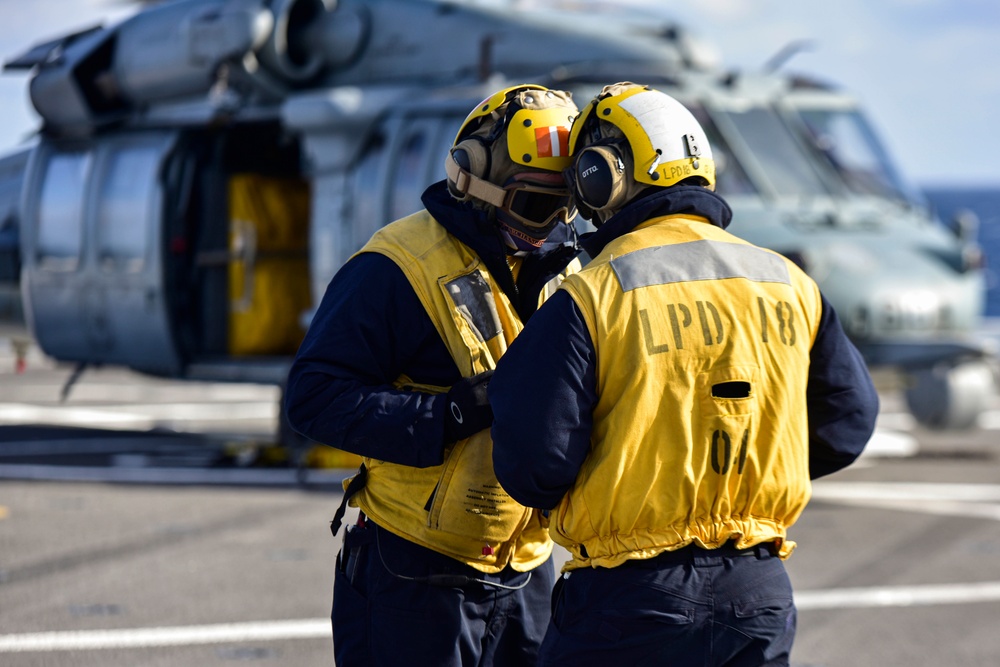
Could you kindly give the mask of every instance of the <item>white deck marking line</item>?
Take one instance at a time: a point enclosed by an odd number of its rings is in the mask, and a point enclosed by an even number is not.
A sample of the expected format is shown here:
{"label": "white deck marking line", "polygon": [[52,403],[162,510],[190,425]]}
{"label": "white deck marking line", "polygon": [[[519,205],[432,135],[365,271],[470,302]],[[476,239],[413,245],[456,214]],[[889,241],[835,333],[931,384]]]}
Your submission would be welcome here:
{"label": "white deck marking line", "polygon": [[[295,620],[129,629],[31,633],[0,635],[0,653],[39,652],[161,647],[221,643],[249,643],[269,641],[306,639],[331,639],[331,628],[329,618]],[[1000,601],[1000,581],[941,585],[924,585],[799,591],[795,593],[796,607],[802,611],[942,605]]]}
{"label": "white deck marking line", "polygon": [[996,430],[1000,429],[1000,411],[990,410],[980,414],[977,419],[977,425],[984,430]]}
{"label": "white deck marking line", "polygon": [[943,516],[955,516],[967,518],[978,518],[1000,521],[1000,485],[984,484],[917,483],[833,482],[819,482],[813,486],[813,499],[858,506],[870,507]]}
{"label": "white deck marking line", "polygon": [[0,423],[6,424],[39,423],[77,425],[107,424],[132,426],[139,422],[145,422],[150,421],[139,416],[117,412],[112,408],[45,406],[37,406],[22,404],[2,403],[0,407]]}
{"label": "white deck marking line", "polygon": [[899,607],[1000,601],[1000,582],[977,583],[859,588],[847,588],[796,592],[794,596],[796,605],[799,610],[823,610],[853,608]]}
{"label": "white deck marking line", "polygon": [[[910,431],[917,427],[916,419],[910,414],[906,412],[883,412],[878,415],[877,427],[897,431]],[[1000,410],[991,409],[983,412],[978,415],[976,423],[981,430],[1000,430]]]}
{"label": "white deck marking line", "polygon": [[906,412],[880,412],[877,418],[876,427],[896,431],[911,431],[916,425],[916,420],[912,415]]}
{"label": "white deck marking line", "polygon": [[866,445],[861,457],[862,459],[896,457],[911,457],[919,452],[919,444],[916,438],[908,433],[887,430],[877,426],[875,431]]}
{"label": "white deck marking line", "polygon": [[[289,468],[166,468],[74,466],[53,466],[26,464],[0,464],[0,479],[97,482],[198,485],[202,484],[295,486],[300,483],[299,471]],[[338,484],[353,473],[350,469],[327,469],[306,471],[306,481],[311,484]]]}
{"label": "white deck marking line", "polygon": [[827,500],[844,500],[915,501],[928,500],[982,502],[1000,501],[1000,485],[994,484],[966,483],[920,483],[898,482],[831,482],[821,481],[813,484],[813,498]]}
{"label": "white deck marking line", "polygon": [[299,639],[330,639],[332,635],[330,619],[302,619],[298,620],[272,621],[190,626],[60,632],[47,632],[0,635],[0,653],[160,647],[218,643],[236,643]]}
{"label": "white deck marking line", "polygon": [[243,420],[252,419],[275,419],[279,409],[276,402],[257,402],[223,403],[219,402],[198,404],[184,403],[133,404],[96,406],[44,406],[15,403],[0,403],[0,424],[21,424],[26,423],[89,426],[103,425],[109,428],[130,428],[151,427],[157,420],[193,421]]}

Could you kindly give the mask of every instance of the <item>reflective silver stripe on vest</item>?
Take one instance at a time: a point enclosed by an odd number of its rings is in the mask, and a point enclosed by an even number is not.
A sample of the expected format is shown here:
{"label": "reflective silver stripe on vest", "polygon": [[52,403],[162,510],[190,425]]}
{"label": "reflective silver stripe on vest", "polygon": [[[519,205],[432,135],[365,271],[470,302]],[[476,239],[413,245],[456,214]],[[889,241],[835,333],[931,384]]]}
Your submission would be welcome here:
{"label": "reflective silver stripe on vest", "polygon": [[638,288],[682,282],[741,278],[756,282],[771,282],[791,284],[787,266],[781,257],[753,246],[705,240],[642,249],[611,260],[611,264],[625,293]]}

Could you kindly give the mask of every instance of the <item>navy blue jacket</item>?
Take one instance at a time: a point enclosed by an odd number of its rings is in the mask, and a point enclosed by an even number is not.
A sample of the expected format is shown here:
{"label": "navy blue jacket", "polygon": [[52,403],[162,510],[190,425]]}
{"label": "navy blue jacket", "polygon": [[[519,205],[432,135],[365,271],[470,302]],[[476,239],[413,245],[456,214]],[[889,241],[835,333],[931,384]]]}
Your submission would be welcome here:
{"label": "navy blue jacket", "polygon": [[[439,395],[397,390],[391,384],[404,373],[415,383],[449,387],[461,378],[459,370],[401,269],[390,259],[378,253],[360,253],[345,264],[332,279],[292,365],[285,390],[285,411],[292,429],[312,440],[367,457],[418,467],[436,466],[443,462],[444,399]],[[576,256],[578,250],[572,225],[558,225],[542,248],[524,257],[516,284],[506,261],[506,248],[494,225],[483,212],[452,199],[443,180],[429,187],[422,196],[424,207],[443,226],[478,255],[506,293],[524,322],[534,313],[541,288]]]}
{"label": "navy blue jacket", "polygon": [[[519,419],[493,427],[493,440],[504,445],[494,450],[494,468],[499,481],[512,497],[525,506],[546,509],[554,508],[573,484],[590,448],[593,408],[597,403],[595,350],[583,318],[569,293],[560,290],[544,304],[502,358],[488,388],[494,410],[510,414],[516,409]],[[878,397],[861,355],[845,334],[832,306],[822,297],[822,316],[811,352],[807,392],[810,474],[813,479],[838,471],[855,460],[870,437],[878,410]],[[682,213],[697,215],[724,229],[733,215],[723,199],[700,186],[676,186],[631,203],[595,232],[584,236],[580,242],[591,256],[596,256],[607,243],[653,217]]]}

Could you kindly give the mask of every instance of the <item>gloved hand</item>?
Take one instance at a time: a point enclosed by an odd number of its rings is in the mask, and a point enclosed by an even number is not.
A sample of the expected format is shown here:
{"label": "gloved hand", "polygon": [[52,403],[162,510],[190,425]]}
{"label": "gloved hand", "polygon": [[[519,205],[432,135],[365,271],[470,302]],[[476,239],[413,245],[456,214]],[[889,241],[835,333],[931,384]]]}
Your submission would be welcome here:
{"label": "gloved hand", "polygon": [[487,387],[494,371],[489,370],[472,377],[462,379],[454,384],[446,395],[444,438],[446,443],[454,442],[468,437],[491,426],[493,419],[493,413],[487,397]]}

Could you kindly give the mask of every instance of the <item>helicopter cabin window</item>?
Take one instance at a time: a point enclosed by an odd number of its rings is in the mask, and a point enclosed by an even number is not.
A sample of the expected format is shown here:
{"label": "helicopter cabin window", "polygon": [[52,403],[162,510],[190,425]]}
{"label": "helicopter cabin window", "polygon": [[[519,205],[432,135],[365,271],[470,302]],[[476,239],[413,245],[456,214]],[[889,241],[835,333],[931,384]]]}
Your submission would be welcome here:
{"label": "helicopter cabin window", "polygon": [[381,177],[386,149],[386,138],[382,132],[375,132],[368,141],[363,152],[363,156],[352,176],[353,183],[347,189],[351,198],[351,215],[347,218],[353,223],[342,228],[343,250],[338,260],[338,265],[363,246],[376,231],[387,222],[383,217],[382,181]]}
{"label": "helicopter cabin window", "polygon": [[148,239],[154,203],[156,175],[160,154],[152,147],[131,147],[111,153],[100,186],[97,232],[97,241],[99,261],[104,268],[137,272],[141,270],[148,250]]}
{"label": "helicopter cabin window", "polygon": [[423,167],[426,162],[428,141],[426,132],[419,127],[406,138],[394,163],[391,215],[392,221],[421,210],[421,195],[427,186]]}
{"label": "helicopter cabin window", "polygon": [[754,107],[741,111],[731,111],[726,114],[762,168],[762,176],[771,184],[778,196],[818,196],[828,194],[805,149],[799,144],[779,117],[771,108]]}
{"label": "helicopter cabin window", "polygon": [[39,200],[37,227],[37,254],[40,265],[49,270],[58,271],[73,271],[79,266],[83,243],[84,203],[87,178],[91,162],[91,154],[81,151],[53,155],[47,164]]}

